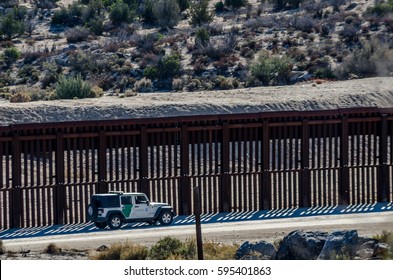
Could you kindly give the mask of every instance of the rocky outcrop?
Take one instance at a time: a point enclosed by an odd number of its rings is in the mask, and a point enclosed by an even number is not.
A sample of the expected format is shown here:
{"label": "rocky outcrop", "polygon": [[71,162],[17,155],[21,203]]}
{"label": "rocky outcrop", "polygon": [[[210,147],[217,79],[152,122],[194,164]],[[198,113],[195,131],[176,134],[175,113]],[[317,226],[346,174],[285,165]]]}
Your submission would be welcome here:
{"label": "rocky outcrop", "polygon": [[273,244],[263,241],[252,243],[246,241],[240,246],[236,253],[236,259],[250,260],[254,259],[287,260],[314,260],[351,259],[379,259],[389,253],[389,245],[384,243],[380,243],[376,240],[371,238],[359,237],[357,230],[341,231],[335,231],[331,233],[316,231],[304,231],[298,230],[290,233],[284,238],[276,250]]}
{"label": "rocky outcrop", "polygon": [[328,234],[324,232],[314,231],[309,231],[305,232],[301,231],[294,231],[287,235],[283,240],[277,252],[276,259],[283,260],[310,260],[317,259],[323,247]]}
{"label": "rocky outcrop", "polygon": [[276,250],[273,244],[263,241],[252,243],[245,241],[239,248],[236,253],[235,258],[238,259],[249,259],[247,260],[256,259],[274,259],[274,258],[276,254]]}

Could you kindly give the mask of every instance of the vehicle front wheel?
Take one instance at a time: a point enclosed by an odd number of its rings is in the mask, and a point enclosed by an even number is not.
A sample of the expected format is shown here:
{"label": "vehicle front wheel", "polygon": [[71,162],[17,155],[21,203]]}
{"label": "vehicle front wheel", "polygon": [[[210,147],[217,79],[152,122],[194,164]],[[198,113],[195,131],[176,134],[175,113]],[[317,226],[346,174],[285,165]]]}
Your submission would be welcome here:
{"label": "vehicle front wheel", "polygon": [[112,215],[109,220],[109,224],[108,222],[110,228],[113,229],[120,229],[120,228],[122,225],[122,219],[119,215],[115,214],[116,215]]}
{"label": "vehicle front wheel", "polygon": [[173,216],[171,212],[169,211],[164,211],[160,213],[159,217],[159,221],[161,225],[169,225],[171,224],[173,220]]}
{"label": "vehicle front wheel", "polygon": [[95,222],[95,226],[100,229],[103,229],[108,225],[104,222]]}

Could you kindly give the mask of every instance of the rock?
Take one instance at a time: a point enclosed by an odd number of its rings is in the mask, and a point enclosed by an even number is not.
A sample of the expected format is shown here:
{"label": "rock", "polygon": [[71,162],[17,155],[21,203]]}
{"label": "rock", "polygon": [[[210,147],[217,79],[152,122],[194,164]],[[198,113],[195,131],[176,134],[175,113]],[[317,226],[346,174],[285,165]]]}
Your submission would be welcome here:
{"label": "rock", "polygon": [[317,259],[321,251],[324,246],[328,233],[316,231],[314,232],[305,232],[297,230],[297,231],[292,232],[285,237],[276,254],[276,259],[281,260],[312,260]]}
{"label": "rock", "polygon": [[369,259],[373,257],[373,254],[374,250],[369,248],[365,248],[360,250],[359,250],[357,254],[361,259]]}
{"label": "rock", "polygon": [[375,246],[377,243],[377,241],[375,240],[371,240],[366,242],[360,242],[360,241],[357,243],[361,244],[359,248],[359,251],[365,249],[370,249],[374,250]]}
{"label": "rock", "polygon": [[101,245],[100,247],[96,249],[99,253],[100,252],[108,250],[108,247],[105,245]]}
{"label": "rock", "polygon": [[340,259],[346,258],[353,259],[355,256],[357,251],[358,245],[358,235],[357,230],[352,230],[350,231],[337,231],[333,232],[328,236],[321,252],[317,259],[321,259],[319,260]]}
{"label": "rock", "polygon": [[373,256],[375,256],[384,255],[388,253],[389,249],[390,248],[388,244],[384,243],[380,243],[376,244],[376,245],[374,249]]}
{"label": "rock", "polygon": [[263,241],[252,243],[251,243],[247,241],[240,246],[235,255],[236,260],[237,259],[245,260],[258,259],[256,260],[265,259],[274,259],[276,252],[276,250],[273,244]]}

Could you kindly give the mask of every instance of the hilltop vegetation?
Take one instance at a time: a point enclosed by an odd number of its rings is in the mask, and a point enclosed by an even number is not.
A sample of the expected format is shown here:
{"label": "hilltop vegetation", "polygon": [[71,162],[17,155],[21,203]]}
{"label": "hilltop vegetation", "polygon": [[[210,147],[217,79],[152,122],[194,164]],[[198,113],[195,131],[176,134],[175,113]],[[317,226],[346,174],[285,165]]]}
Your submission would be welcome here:
{"label": "hilltop vegetation", "polygon": [[393,76],[393,0],[378,1],[312,0],[152,0],[85,0],[75,1],[63,0],[27,1],[7,0],[0,3],[0,94],[12,102],[33,101],[43,99],[98,97],[107,94],[123,97],[132,96],[139,92],[172,91],[223,90],[247,87],[289,85],[311,79],[342,80],[378,76]]}

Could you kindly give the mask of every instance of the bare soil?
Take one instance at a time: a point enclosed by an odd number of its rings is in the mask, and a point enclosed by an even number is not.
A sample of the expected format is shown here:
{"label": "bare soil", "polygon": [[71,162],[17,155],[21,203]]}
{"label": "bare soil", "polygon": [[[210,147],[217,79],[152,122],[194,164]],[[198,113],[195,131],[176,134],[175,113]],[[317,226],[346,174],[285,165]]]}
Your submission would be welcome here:
{"label": "bare soil", "polygon": [[121,98],[113,96],[105,96],[101,98],[74,100],[41,101],[25,103],[11,103],[7,100],[0,99],[0,126],[21,123],[35,123],[92,120],[101,120],[196,115],[243,113],[274,111],[298,111],[331,109],[357,107],[379,107],[384,108],[393,107],[393,77],[372,78],[334,82],[324,81],[313,81],[291,86],[250,88],[222,91],[182,92],[145,93],[130,97]]}

